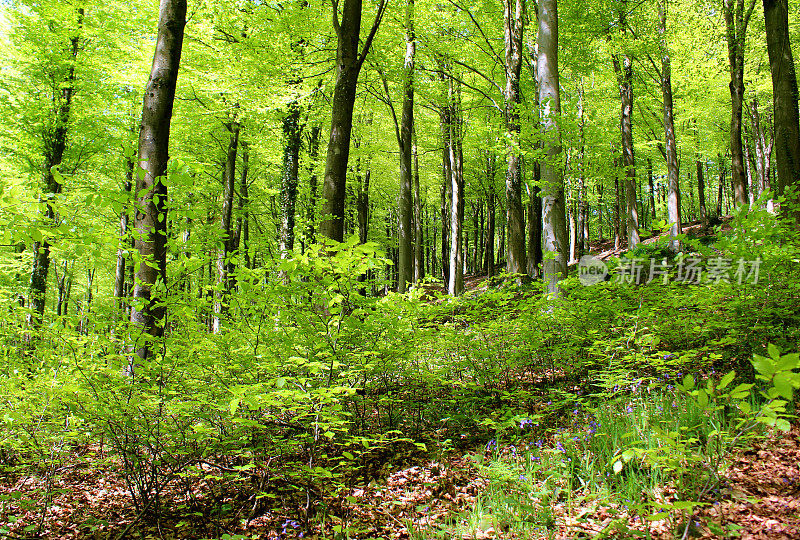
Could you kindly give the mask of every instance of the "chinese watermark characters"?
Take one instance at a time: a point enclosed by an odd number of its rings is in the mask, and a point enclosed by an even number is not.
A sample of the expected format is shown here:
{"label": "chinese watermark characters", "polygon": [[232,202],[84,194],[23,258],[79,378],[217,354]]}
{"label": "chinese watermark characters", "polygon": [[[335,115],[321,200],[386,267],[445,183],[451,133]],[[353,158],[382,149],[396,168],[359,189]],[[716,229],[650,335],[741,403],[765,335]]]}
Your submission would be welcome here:
{"label": "chinese watermark characters", "polygon": [[642,258],[622,258],[619,266],[610,271],[604,262],[591,256],[584,256],[579,263],[578,273],[580,281],[587,286],[609,280],[615,283],[640,284],[648,284],[656,280],[666,283],[675,282],[686,284],[717,284],[721,282],[742,284],[747,283],[758,284],[761,259],[747,260],[741,257],[737,260],[721,257],[705,259],[693,256],[685,256],[681,254],[673,261]]}

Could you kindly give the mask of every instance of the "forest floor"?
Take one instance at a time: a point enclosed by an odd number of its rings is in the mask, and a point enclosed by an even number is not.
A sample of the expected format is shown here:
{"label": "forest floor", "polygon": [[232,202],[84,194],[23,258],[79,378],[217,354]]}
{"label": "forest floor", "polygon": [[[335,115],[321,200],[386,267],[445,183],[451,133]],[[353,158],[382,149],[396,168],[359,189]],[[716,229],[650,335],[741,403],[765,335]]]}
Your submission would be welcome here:
{"label": "forest floor", "polygon": [[[27,470],[0,476],[0,524],[11,529],[8,538],[97,539],[148,538],[313,539],[334,538],[335,527],[349,531],[349,538],[421,539],[426,538],[520,538],[488,521],[473,523],[471,534],[452,536],[453,526],[478,504],[489,482],[480,469],[487,459],[482,446],[443,454],[432,448],[428,456],[408,455],[405,462],[395,459],[372,474],[372,481],[356,483],[328,503],[330,519],[326,524],[296,522],[297,507],[263,511],[258,501],[236,492],[242,484],[209,481],[215,473],[231,469],[211,459],[200,466],[201,473],[195,481],[172,484],[161,493],[162,512],[158,521],[135,511],[118,459],[109,456],[101,445],[65,447],[59,449],[63,458],[56,469],[35,471]],[[800,424],[796,423],[789,433],[773,434],[733,456],[715,501],[708,501],[693,514],[689,535],[696,538],[716,538],[707,525],[711,523],[738,530],[741,539],[800,539]],[[624,508],[575,493],[573,499],[553,504],[555,525],[543,538],[619,537],[609,529],[627,520],[628,529],[644,531],[645,525],[634,516],[628,516]],[[674,530],[663,520],[646,524],[650,538],[674,538]],[[617,255],[612,241],[592,245],[592,253],[601,258]],[[467,289],[485,288],[485,276],[473,275],[465,278]],[[708,233],[698,221],[686,225],[686,233],[697,238]],[[226,506],[232,511],[222,519],[205,513],[206,508]],[[250,471],[242,482],[250,482],[269,471]],[[15,523],[7,523],[9,516],[15,516]]]}
{"label": "forest floor", "polygon": [[[32,525],[40,529],[40,538],[65,539],[92,538],[200,538],[190,522],[197,517],[164,514],[161,523],[146,522],[136,515],[118,466],[105,458],[99,448],[75,448],[48,485],[39,475],[23,475],[0,482],[0,498],[7,511],[14,506],[16,493],[51,493],[50,501],[26,510],[17,508],[18,521],[11,538],[34,538],[22,529]],[[453,538],[438,531],[473,505],[488,481],[480,475],[476,466],[483,458],[480,451],[444,456],[438,460],[423,460],[342,494],[337,522],[352,530],[351,538]],[[735,456],[725,476],[726,480],[717,501],[695,512],[691,536],[703,538],[716,538],[705,525],[709,521],[726,526],[733,524],[743,540],[754,539],[776,540],[800,538],[800,425],[795,425],[789,433],[769,437]],[[627,518],[624,509],[595,502],[571,503],[563,502],[555,505],[555,530],[550,538],[587,538],[601,534],[612,522]],[[279,512],[268,512],[248,520],[242,519],[239,527],[220,526],[218,537],[228,534],[246,534],[246,538],[284,539],[293,538],[319,539],[334,537],[330,527],[311,526],[307,529]],[[169,490],[162,494],[168,508],[192,499],[199,502],[208,496],[201,481],[192,486],[195,494]],[[519,538],[494,529],[489,522],[477,524],[473,534],[462,538]],[[648,524],[651,538],[673,538],[672,533],[664,521]],[[641,522],[631,516],[627,527],[643,530]]]}

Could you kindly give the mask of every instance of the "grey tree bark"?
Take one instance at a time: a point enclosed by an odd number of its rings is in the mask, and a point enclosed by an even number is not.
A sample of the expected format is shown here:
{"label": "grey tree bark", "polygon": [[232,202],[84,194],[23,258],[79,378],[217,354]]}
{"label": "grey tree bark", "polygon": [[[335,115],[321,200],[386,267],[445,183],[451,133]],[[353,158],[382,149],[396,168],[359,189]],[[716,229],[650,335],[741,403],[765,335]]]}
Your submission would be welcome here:
{"label": "grey tree bark", "polygon": [[776,194],[787,196],[787,208],[781,208],[781,214],[786,216],[794,215],[795,225],[800,226],[800,122],[798,112],[798,89],[795,69],[791,47],[788,23],[788,0],[763,0],[768,53],[773,86],[773,112],[775,129],[774,142],[777,176]]}
{"label": "grey tree bark", "polygon": [[[69,59],[64,63],[68,66],[59,85],[56,80],[53,90],[53,119],[43,132],[44,161],[43,166],[43,197],[46,201],[45,206],[45,220],[50,225],[56,225],[56,213],[51,200],[62,191],[62,185],[53,171],[61,165],[66,148],[72,101],[75,90],[75,63],[79,50],[80,38],[84,17],[84,8],[77,8],[77,32],[70,40]],[[50,263],[50,243],[46,237],[32,244],[33,260],[29,293],[29,302],[32,312],[30,323],[33,328],[38,328],[42,321],[45,306],[47,282]]]}
{"label": "grey tree bark", "polygon": [[[622,164],[625,170],[625,179],[624,183],[626,227],[628,239],[628,246],[631,250],[640,243],[638,211],[637,209],[635,161],[632,128],[632,116],[634,96],[633,91],[633,81],[632,58],[630,54],[626,53],[621,56],[614,54],[613,61],[614,69],[617,75],[621,105],[620,123],[622,150]],[[623,0],[620,15],[620,26],[624,33],[626,28],[627,0]]]}
{"label": "grey tree bark", "polygon": [[670,238],[669,249],[673,252],[678,252],[681,248],[678,235],[682,234],[681,205],[681,198],[674,116],[672,87],[671,82],[671,59],[665,36],[668,4],[668,0],[660,0],[659,5],[659,26],[661,57],[661,82],[663,102],[663,112],[665,136],[665,154],[667,169],[668,198],[667,203],[668,218],[670,225]]}
{"label": "grey tree bark", "polygon": [[749,5],[745,7],[745,0],[723,0],[723,11],[726,27],[726,40],[728,53],[730,78],[729,87],[732,102],[730,128],[731,170],[735,201],[736,204],[748,204],[747,184],[744,167],[744,154],[742,140],[742,116],[744,92],[744,63],[745,41],[747,27],[755,5],[755,0],[749,0]]}
{"label": "grey tree bark", "polygon": [[414,118],[413,114],[414,100],[414,67],[416,44],[414,32],[414,0],[407,0],[405,18],[405,34],[406,47],[403,71],[403,101],[401,117],[397,136],[400,153],[400,188],[398,212],[399,220],[399,247],[398,292],[404,293],[414,279],[414,260],[413,241],[414,237],[413,218],[413,182],[412,155]]}
{"label": "grey tree bark", "polygon": [[136,352],[139,359],[145,362],[150,356],[154,345],[153,340],[163,337],[166,301],[158,284],[166,282],[167,198],[167,187],[163,181],[169,157],[169,136],[186,20],[186,0],[160,0],[158,33],[152,66],[144,97],[138,147],[139,171],[136,184],[136,210],[134,224],[137,235],[136,244],[141,260],[135,281],[131,322],[141,328],[144,339],[138,340]]}
{"label": "grey tree bark", "polygon": [[562,151],[561,140],[557,120],[561,113],[558,64],[558,25],[557,0],[539,0],[539,22],[537,68],[537,78],[543,123],[542,128],[546,157],[541,164],[541,177],[543,196],[543,217],[544,251],[552,255],[544,259],[543,272],[548,292],[553,295],[559,295],[558,281],[567,277],[567,256],[568,242],[565,219],[564,181],[558,163]]}
{"label": "grey tree bark", "polygon": [[289,110],[283,120],[283,133],[284,141],[280,199],[281,207],[279,233],[278,237],[279,245],[279,253],[281,258],[287,258],[294,247],[296,205],[299,176],[299,165],[303,126],[300,120],[300,105],[294,100],[289,106]]}
{"label": "grey tree bark", "polygon": [[493,152],[486,152],[485,160],[486,166],[487,196],[487,224],[486,243],[484,263],[484,270],[488,278],[494,277],[495,254],[496,218],[496,197],[494,184],[496,171],[496,154]]}
{"label": "grey tree bark", "polygon": [[131,154],[126,156],[125,178],[123,184],[123,189],[126,199],[126,203],[120,214],[119,241],[117,256],[113,293],[116,303],[117,309],[121,312],[123,308],[123,299],[125,292],[125,283],[127,262],[128,258],[127,256],[129,245],[129,225],[130,217],[127,204],[132,188],[135,163],[135,156]]}
{"label": "grey tree bark", "polygon": [[505,94],[505,126],[509,142],[507,153],[506,195],[507,207],[507,272],[512,275],[525,275],[527,270],[525,243],[525,213],[522,203],[522,159],[519,149],[520,121],[519,107],[521,102],[520,83],[522,60],[522,50],[525,14],[525,0],[504,0],[505,73],[506,77]]}
{"label": "grey tree bark", "polygon": [[227,301],[230,291],[230,283],[228,270],[232,233],[232,225],[233,203],[235,191],[235,175],[240,129],[240,125],[234,116],[234,120],[225,127],[230,131],[229,142],[222,177],[223,183],[222,206],[220,221],[220,239],[218,244],[216,265],[217,273],[217,289],[215,293],[214,312],[212,323],[212,333],[218,333],[221,328],[221,317],[227,310]]}
{"label": "grey tree bark", "polygon": [[361,68],[370,48],[386,9],[386,0],[380,0],[372,27],[359,53],[359,43],[361,27],[362,0],[343,0],[341,23],[339,19],[339,0],[332,0],[333,8],[332,20],[337,39],[336,78],[332,106],[330,134],[326,162],[322,196],[324,200],[322,211],[324,217],[320,227],[320,233],[328,238],[341,243],[344,238],[344,216],[346,193],[346,179],[349,156],[353,114],[358,78]]}
{"label": "grey tree bark", "polygon": [[450,254],[448,293],[452,296],[459,296],[464,292],[463,243],[464,199],[462,132],[461,90],[460,84],[450,77],[448,87],[448,98],[451,110],[451,121],[449,126],[450,191],[451,195],[450,206],[450,230],[449,235],[450,245],[449,256]]}
{"label": "grey tree bark", "polygon": [[414,283],[418,285],[425,276],[425,260],[426,244],[424,235],[423,220],[423,208],[422,201],[420,197],[420,181],[418,151],[416,140],[416,131],[414,131],[414,142],[412,151],[413,161],[414,195],[413,193],[414,205],[413,217],[414,229]]}

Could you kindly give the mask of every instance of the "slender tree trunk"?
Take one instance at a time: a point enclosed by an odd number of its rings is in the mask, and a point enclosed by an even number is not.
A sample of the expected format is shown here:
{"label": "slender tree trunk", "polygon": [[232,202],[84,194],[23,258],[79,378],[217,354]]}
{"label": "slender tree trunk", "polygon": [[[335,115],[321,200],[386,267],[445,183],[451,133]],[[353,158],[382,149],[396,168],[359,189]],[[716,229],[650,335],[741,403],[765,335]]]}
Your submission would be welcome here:
{"label": "slender tree trunk", "polygon": [[578,237],[577,239],[578,229],[576,213],[577,208],[574,200],[569,204],[569,208],[567,211],[568,233],[569,241],[569,252],[568,263],[574,263],[577,259],[577,245]]}
{"label": "slender tree trunk", "polygon": [[559,295],[558,281],[567,277],[567,238],[565,218],[564,180],[556,162],[562,150],[558,121],[561,112],[558,64],[558,27],[557,0],[539,0],[539,28],[538,39],[537,78],[539,93],[539,101],[542,107],[544,148],[548,159],[541,163],[541,179],[543,187],[543,216],[544,250],[553,256],[545,258],[543,265],[544,277],[549,294]]}
{"label": "slender tree trunk", "polygon": [[539,279],[542,275],[542,264],[543,260],[542,245],[542,196],[541,189],[538,185],[541,179],[540,169],[540,165],[538,161],[534,161],[533,166],[533,184],[530,190],[530,199],[528,204],[527,219],[527,261],[528,265],[527,272],[531,279]]}
{"label": "slender tree trunk", "polygon": [[735,200],[736,204],[748,204],[747,186],[744,167],[744,154],[742,142],[742,115],[744,91],[744,63],[745,39],[748,25],[756,0],[748,0],[749,5],[745,11],[745,0],[723,0],[723,13],[726,25],[726,39],[728,52],[730,79],[729,87],[732,101],[730,129],[731,169]]}
{"label": "slender tree trunk", "polygon": [[520,119],[519,110],[521,101],[520,88],[520,80],[522,60],[522,45],[525,15],[525,0],[504,0],[505,66],[506,81],[505,92],[505,124],[509,145],[507,151],[506,195],[507,213],[507,272],[512,275],[524,275],[527,271],[525,244],[525,214],[522,202],[522,165],[519,150]]}
{"label": "slender tree trunk", "polygon": [[614,177],[615,199],[613,219],[614,219],[613,227],[614,237],[614,249],[617,250],[621,248],[621,201],[620,197],[619,174],[618,168],[619,158],[614,158]]}
{"label": "slender tree trunk", "polygon": [[294,248],[297,189],[299,180],[299,159],[302,140],[302,131],[303,127],[300,121],[300,108],[298,102],[292,102],[289,106],[289,110],[283,121],[283,130],[284,144],[280,199],[281,199],[281,212],[279,234],[279,252],[281,258],[287,258]]}
{"label": "slender tree trunk", "polygon": [[[622,164],[625,170],[625,178],[624,182],[626,227],[629,248],[632,249],[640,243],[638,215],[636,203],[636,180],[632,125],[632,117],[634,96],[633,91],[632,57],[626,53],[621,58],[617,55],[613,55],[613,65],[617,76],[621,105],[620,123],[622,150]],[[626,30],[627,0],[623,0],[620,15],[620,27],[624,34]]]}
{"label": "slender tree trunk", "polygon": [[419,284],[425,276],[425,256],[426,244],[424,235],[423,218],[423,205],[420,196],[420,182],[419,165],[415,131],[414,136],[413,156],[414,200],[414,268],[414,283]]}
{"label": "slender tree trunk", "polygon": [[668,200],[667,205],[668,219],[670,223],[670,240],[669,249],[673,252],[678,252],[681,248],[678,235],[682,234],[680,182],[676,140],[672,90],[671,81],[671,60],[665,36],[667,15],[667,0],[660,0],[659,5],[659,22],[660,46],[662,59],[661,80],[663,103],[663,112],[665,135],[665,155],[667,168]]}
{"label": "slender tree trunk", "polygon": [[[66,147],[72,100],[75,89],[75,65],[79,49],[80,37],[84,16],[84,8],[77,8],[77,32],[70,40],[70,58],[64,63],[68,66],[61,83],[54,91],[53,100],[54,123],[43,132],[44,159],[43,168],[43,183],[45,203],[45,220],[48,225],[56,225],[56,213],[51,201],[63,188],[55,171],[61,164]],[[32,248],[33,256],[33,265],[30,282],[29,301],[32,311],[30,323],[34,328],[38,328],[42,321],[45,305],[48,273],[50,264],[50,243],[46,236],[41,240],[33,242]]]}
{"label": "slender tree trunk", "polygon": [[449,285],[450,273],[450,221],[452,193],[452,165],[450,159],[450,149],[451,143],[450,124],[452,120],[452,108],[448,100],[446,105],[442,106],[440,113],[440,124],[442,143],[442,164],[443,180],[441,190],[441,204],[440,209],[441,215],[442,237],[441,254],[443,282]]}
{"label": "slender tree trunk", "polygon": [[123,186],[126,200],[123,209],[120,213],[119,244],[117,252],[117,256],[113,294],[117,308],[121,312],[123,308],[123,300],[124,295],[129,237],[129,223],[128,202],[133,184],[133,178],[135,163],[135,156],[129,154],[126,158],[125,178]]}
{"label": "slender tree trunk", "polygon": [[321,128],[315,124],[311,129],[308,142],[309,162],[309,198],[307,215],[308,225],[308,243],[312,244],[316,242],[316,208],[318,183],[317,174],[317,166],[319,142],[319,137]]}
{"label": "slender tree trunk", "polygon": [[238,145],[240,130],[240,124],[235,119],[228,127],[230,134],[223,175],[223,185],[222,208],[220,220],[220,238],[217,253],[216,265],[217,269],[217,290],[215,294],[214,313],[212,325],[212,332],[219,333],[221,326],[221,317],[226,312],[227,297],[230,292],[230,283],[228,273],[228,267],[232,234],[232,213],[235,188],[235,169],[238,150]]}
{"label": "slender tree trunk", "polygon": [[579,87],[578,107],[579,123],[579,150],[578,157],[579,179],[576,214],[576,245],[574,255],[575,260],[580,259],[588,248],[588,224],[585,222],[588,218],[588,202],[586,198],[585,167],[585,121],[583,103],[584,90],[583,87],[583,79],[581,79]]}
{"label": "slender tree trunk", "polygon": [[696,168],[698,187],[698,199],[700,219],[705,225],[708,221],[708,214],[706,206],[704,169],[702,161],[698,159],[696,162]]}
{"label": "slender tree trunk", "polygon": [[[186,0],[161,0],[160,5],[158,36],[149,80],[145,91],[138,147],[139,169],[136,188],[137,208],[134,223],[137,233],[136,247],[141,258],[134,288],[134,306],[131,312],[131,321],[142,329],[147,338],[138,343],[137,354],[142,362],[149,358],[153,345],[152,340],[160,338],[163,334],[166,311],[166,300],[158,290],[157,282],[166,283],[167,197],[167,186],[162,180],[165,175],[169,156],[169,135],[186,19]],[[133,364],[128,369],[133,375]]]}
{"label": "slender tree trunk", "polygon": [[773,88],[773,113],[775,129],[774,143],[777,171],[776,194],[787,198],[785,207],[780,209],[783,216],[794,216],[795,225],[800,226],[800,120],[798,112],[798,89],[795,68],[791,46],[788,22],[789,4],[787,0],[763,0],[767,45]]}
{"label": "slender tree trunk", "polygon": [[336,79],[333,96],[330,134],[326,160],[323,190],[323,221],[320,226],[320,233],[336,242],[342,242],[344,238],[344,217],[346,193],[346,178],[348,166],[353,113],[358,77],[362,66],[387,6],[384,0],[380,0],[373,25],[359,54],[359,42],[361,26],[362,0],[344,0],[340,24],[338,10],[339,0],[333,0],[333,25],[337,35]]}
{"label": "slender tree trunk", "polygon": [[[245,141],[240,141],[240,145],[242,158],[242,166],[240,174],[236,225],[230,247],[231,254],[243,254],[244,268],[250,268],[249,247],[249,188],[248,184],[249,166],[249,144]],[[232,288],[236,286],[235,273],[235,264],[230,263],[228,267],[228,273]]]}
{"label": "slender tree trunk", "polygon": [[722,216],[722,211],[724,191],[725,177],[726,176],[725,169],[725,165],[723,161],[723,157],[719,153],[717,157],[718,165],[718,192],[716,214],[718,218]]}
{"label": "slender tree trunk", "polygon": [[487,277],[491,279],[494,277],[495,254],[495,234],[496,220],[495,216],[496,204],[495,186],[496,156],[493,152],[486,152],[487,199],[487,231],[485,260],[484,264]]}
{"label": "slender tree trunk", "polygon": [[414,118],[413,114],[414,100],[414,66],[416,45],[413,25],[414,17],[414,0],[407,0],[405,20],[406,38],[406,48],[403,72],[403,103],[398,135],[398,141],[400,152],[400,191],[398,212],[399,220],[399,268],[398,291],[402,293],[406,292],[408,285],[414,282],[414,257],[413,244],[414,232],[412,216],[414,207],[413,194],[413,171],[412,166]]}
{"label": "slender tree trunk", "polygon": [[656,212],[655,191],[653,174],[652,161],[649,157],[647,163],[648,186],[649,188],[649,203],[651,215],[651,220],[654,222],[656,218]]}
{"label": "slender tree trunk", "polygon": [[452,296],[459,296],[464,292],[463,265],[464,260],[463,251],[464,194],[462,139],[461,94],[460,85],[451,78],[449,82],[448,96],[451,107],[452,118],[449,126],[450,130],[449,142],[451,183],[450,224],[450,272],[448,286],[448,293]]}
{"label": "slender tree trunk", "polygon": [[362,181],[359,174],[359,182],[357,200],[357,210],[359,234],[359,242],[364,245],[368,240],[369,222],[369,194],[371,170],[368,166]]}
{"label": "slender tree trunk", "polygon": [[602,243],[604,241],[603,228],[603,209],[604,205],[603,200],[603,193],[604,189],[601,181],[595,186],[597,187],[598,201],[598,241]]}

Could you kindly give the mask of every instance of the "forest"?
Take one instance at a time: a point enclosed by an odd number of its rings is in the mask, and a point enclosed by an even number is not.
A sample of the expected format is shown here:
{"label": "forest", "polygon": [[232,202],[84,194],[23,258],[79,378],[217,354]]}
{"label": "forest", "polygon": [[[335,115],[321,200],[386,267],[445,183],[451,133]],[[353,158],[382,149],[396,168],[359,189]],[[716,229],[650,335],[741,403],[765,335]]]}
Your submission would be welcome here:
{"label": "forest", "polygon": [[194,0],[5,0],[0,3],[0,507],[0,539],[344,539],[800,538],[800,200],[800,129],[795,53],[800,42],[800,5],[794,0]]}

